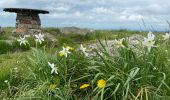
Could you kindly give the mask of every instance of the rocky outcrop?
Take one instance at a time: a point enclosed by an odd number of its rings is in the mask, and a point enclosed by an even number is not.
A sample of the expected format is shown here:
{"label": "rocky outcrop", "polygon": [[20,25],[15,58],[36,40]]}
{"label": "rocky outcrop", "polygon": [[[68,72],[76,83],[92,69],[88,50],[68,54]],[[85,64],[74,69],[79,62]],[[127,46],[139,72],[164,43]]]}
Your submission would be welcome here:
{"label": "rocky outcrop", "polygon": [[[96,50],[100,52],[102,50],[103,50],[102,44],[105,48],[105,51],[106,49],[109,54],[110,52],[110,55],[114,55],[117,56],[118,54],[118,50],[116,49],[118,49],[116,45],[116,40],[112,40],[104,41],[105,40],[101,41],[101,45],[98,41],[98,43],[87,44],[87,47],[88,53],[95,55],[95,52],[94,51]],[[128,47],[133,48],[131,49],[135,50],[139,47],[136,46],[142,46],[140,45],[144,38],[142,35],[133,35],[131,36],[126,38],[126,41],[128,41]],[[139,51],[138,49],[137,51]]]}
{"label": "rocky outcrop", "polygon": [[60,28],[60,30],[62,34],[67,34],[65,35],[70,34],[75,34],[86,35],[88,33],[93,32],[93,30],[80,28],[76,27],[63,27],[65,28]]}

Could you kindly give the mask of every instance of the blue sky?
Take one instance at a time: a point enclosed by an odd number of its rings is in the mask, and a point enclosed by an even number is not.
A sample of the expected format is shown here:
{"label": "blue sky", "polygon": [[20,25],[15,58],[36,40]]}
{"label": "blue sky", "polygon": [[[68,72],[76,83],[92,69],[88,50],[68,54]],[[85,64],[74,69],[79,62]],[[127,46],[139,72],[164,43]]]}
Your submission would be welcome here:
{"label": "blue sky", "polygon": [[[58,27],[75,26],[84,28],[105,29],[139,29],[146,30],[144,29],[151,30],[168,30],[168,25],[166,22],[168,19],[170,22],[170,11],[169,9],[170,5],[170,1],[168,0],[0,0],[0,25],[4,27],[7,26],[15,26],[15,22],[16,14],[12,13],[3,12],[3,8],[15,7],[20,8],[28,8],[41,9],[50,11],[50,14],[44,15],[40,15],[42,22],[42,26],[45,27]],[[143,24],[142,19],[143,19],[146,24],[147,28],[145,28]]]}

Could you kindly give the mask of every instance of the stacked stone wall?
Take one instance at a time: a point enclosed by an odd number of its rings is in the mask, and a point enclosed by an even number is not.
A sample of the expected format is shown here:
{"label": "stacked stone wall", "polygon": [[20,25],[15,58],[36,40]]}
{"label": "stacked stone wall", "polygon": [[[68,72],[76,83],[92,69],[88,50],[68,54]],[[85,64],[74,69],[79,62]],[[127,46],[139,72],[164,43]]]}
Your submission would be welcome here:
{"label": "stacked stone wall", "polygon": [[17,13],[16,24],[16,33],[23,34],[33,34],[37,32],[40,32],[41,30],[41,22],[38,14],[36,13],[31,13],[23,12],[25,13],[21,12],[23,13]]}
{"label": "stacked stone wall", "polygon": [[0,28],[0,36],[3,31],[1,25]]}

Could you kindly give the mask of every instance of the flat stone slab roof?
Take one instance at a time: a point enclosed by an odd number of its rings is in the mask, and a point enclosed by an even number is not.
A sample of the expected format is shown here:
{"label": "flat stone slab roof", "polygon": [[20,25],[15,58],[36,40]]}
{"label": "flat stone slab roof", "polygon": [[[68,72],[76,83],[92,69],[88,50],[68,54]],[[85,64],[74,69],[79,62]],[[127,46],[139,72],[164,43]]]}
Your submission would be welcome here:
{"label": "flat stone slab roof", "polygon": [[23,12],[30,12],[37,13],[40,14],[38,13],[43,14],[49,14],[49,11],[37,9],[33,9],[23,8],[4,8],[3,11],[10,12],[16,12],[14,13]]}

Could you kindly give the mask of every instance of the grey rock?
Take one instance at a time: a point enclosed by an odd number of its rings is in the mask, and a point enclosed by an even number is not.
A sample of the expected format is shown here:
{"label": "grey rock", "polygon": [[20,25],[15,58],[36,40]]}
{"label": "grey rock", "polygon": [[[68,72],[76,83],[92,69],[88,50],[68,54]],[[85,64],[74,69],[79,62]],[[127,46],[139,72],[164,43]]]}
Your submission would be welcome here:
{"label": "grey rock", "polygon": [[[137,51],[141,51],[137,49],[140,49],[141,45],[142,40],[143,42],[144,37],[141,35],[133,35],[131,36],[126,38],[127,42],[128,40],[129,47],[136,51]],[[110,52],[110,55],[118,56],[118,50],[116,49],[118,49],[115,44],[116,44],[115,40],[110,40],[106,41],[101,41],[101,43],[105,46],[105,50],[106,49],[109,54]],[[90,52],[94,54],[96,52],[92,52],[95,50],[99,51],[102,50],[103,47],[102,47],[100,43],[95,43],[91,44],[87,44],[89,45],[87,47]],[[141,52],[137,52],[139,53]]]}
{"label": "grey rock", "polygon": [[66,34],[66,35],[72,33],[70,34],[75,34],[86,35],[88,33],[94,32],[94,30],[86,29],[75,27],[63,27],[65,28],[60,28],[61,33]]}

